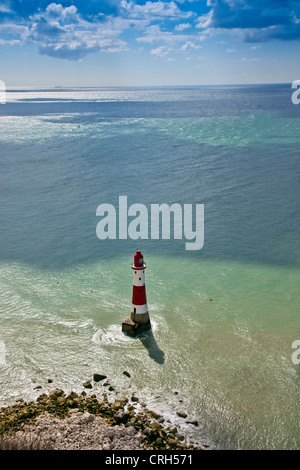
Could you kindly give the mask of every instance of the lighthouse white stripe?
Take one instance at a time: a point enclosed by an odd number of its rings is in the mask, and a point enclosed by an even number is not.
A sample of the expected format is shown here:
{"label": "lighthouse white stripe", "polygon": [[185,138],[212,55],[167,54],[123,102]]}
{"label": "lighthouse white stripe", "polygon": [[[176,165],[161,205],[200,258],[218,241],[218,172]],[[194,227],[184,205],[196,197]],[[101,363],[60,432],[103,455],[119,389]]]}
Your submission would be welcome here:
{"label": "lighthouse white stripe", "polygon": [[132,304],[131,312],[133,313],[140,314],[144,314],[148,312],[148,309],[147,304],[141,305],[136,305]]}
{"label": "lighthouse white stripe", "polygon": [[136,286],[141,286],[145,285],[145,273],[142,272],[144,271],[135,271],[133,277],[133,285]]}

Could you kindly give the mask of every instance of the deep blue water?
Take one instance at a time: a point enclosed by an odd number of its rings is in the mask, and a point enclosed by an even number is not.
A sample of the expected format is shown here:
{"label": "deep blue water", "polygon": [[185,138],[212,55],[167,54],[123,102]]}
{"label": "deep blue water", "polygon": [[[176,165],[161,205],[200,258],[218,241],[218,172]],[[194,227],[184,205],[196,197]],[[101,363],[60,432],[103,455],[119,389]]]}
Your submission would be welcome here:
{"label": "deep blue water", "polygon": [[[150,203],[201,203],[205,205],[205,244],[202,250],[184,256],[225,259],[292,266],[299,264],[299,175],[300,170],[299,149],[298,108],[290,101],[291,91],[288,86],[257,86],[138,90],[98,90],[99,99],[78,99],[79,90],[71,90],[67,103],[63,89],[54,90],[57,96],[40,103],[30,91],[21,93],[19,101],[0,106],[4,139],[1,143],[1,224],[0,253],[1,259],[23,261],[50,268],[100,258],[108,254],[125,253],[136,245],[129,240],[121,243],[107,241],[103,249],[95,235],[97,205],[109,202],[117,207],[119,195],[128,195],[128,204],[143,203],[150,209]],[[158,252],[182,253],[182,241],[160,242],[143,241],[144,248]],[[202,122],[212,135],[212,146],[201,137]],[[5,120],[5,116],[18,117],[18,127]],[[39,135],[34,134],[37,119],[40,124]],[[287,134],[281,124],[286,122],[290,129]],[[242,120],[251,116],[250,126]],[[139,185],[133,184],[137,177],[143,182]],[[243,138],[250,141],[248,145],[243,142]]]}

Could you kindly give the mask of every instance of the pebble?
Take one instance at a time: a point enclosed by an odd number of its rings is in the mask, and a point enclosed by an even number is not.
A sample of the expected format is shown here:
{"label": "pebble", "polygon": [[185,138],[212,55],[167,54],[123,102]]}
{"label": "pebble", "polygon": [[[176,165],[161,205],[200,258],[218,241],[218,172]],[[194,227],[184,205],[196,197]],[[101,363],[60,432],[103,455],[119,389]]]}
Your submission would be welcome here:
{"label": "pebble", "polygon": [[[26,403],[22,401],[8,409],[0,409],[1,415],[0,427],[14,419],[20,414],[21,421],[18,427],[6,433],[4,439],[0,437],[0,449],[5,448],[5,439],[12,449],[77,450],[134,450],[161,449],[167,447],[181,449],[187,448],[183,445],[184,436],[180,435],[176,427],[168,428],[162,426],[164,419],[160,414],[153,410],[140,410],[138,398],[133,394],[130,401],[126,396],[117,396],[112,404],[105,393],[102,394],[102,400],[97,400],[96,395],[82,390],[81,395],[72,392],[67,395],[60,389],[49,391],[49,395],[41,394],[35,402]],[[32,421],[23,421],[24,412],[33,416],[38,412],[37,418]],[[177,416],[188,417],[184,411],[178,411]],[[84,383],[90,388],[91,379]],[[198,421],[188,421],[196,426]],[[3,419],[7,411],[7,416]]]}
{"label": "pebble", "polygon": [[112,449],[112,448],[111,444],[104,444],[102,448],[102,450],[106,450],[107,451]]}
{"label": "pebble", "polygon": [[[38,450],[38,446],[42,444],[44,448],[46,445],[48,450],[74,450],[78,449],[87,450],[144,450],[144,446],[139,437],[141,433],[133,427],[125,428],[124,425],[116,425],[112,427],[101,418],[87,412],[81,413],[76,413],[73,409],[70,418],[61,419],[57,419],[47,413],[40,415],[33,424],[24,426],[24,431],[18,431],[11,440],[11,444],[15,440],[15,445],[17,445],[17,441]],[[76,416],[79,419],[80,425],[74,425],[73,420]]]}

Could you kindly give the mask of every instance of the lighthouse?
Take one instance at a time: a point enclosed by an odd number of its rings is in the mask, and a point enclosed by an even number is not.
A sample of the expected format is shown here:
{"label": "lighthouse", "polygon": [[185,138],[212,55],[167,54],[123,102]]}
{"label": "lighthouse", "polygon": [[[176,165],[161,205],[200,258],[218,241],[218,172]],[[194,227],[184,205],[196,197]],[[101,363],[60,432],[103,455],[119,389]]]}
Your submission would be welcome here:
{"label": "lighthouse", "polygon": [[148,311],[146,295],[145,276],[146,263],[140,250],[137,250],[134,256],[134,261],[131,266],[133,273],[133,285],[132,302],[130,318],[122,323],[122,331],[131,336],[135,336],[140,333],[151,329],[151,324]]}

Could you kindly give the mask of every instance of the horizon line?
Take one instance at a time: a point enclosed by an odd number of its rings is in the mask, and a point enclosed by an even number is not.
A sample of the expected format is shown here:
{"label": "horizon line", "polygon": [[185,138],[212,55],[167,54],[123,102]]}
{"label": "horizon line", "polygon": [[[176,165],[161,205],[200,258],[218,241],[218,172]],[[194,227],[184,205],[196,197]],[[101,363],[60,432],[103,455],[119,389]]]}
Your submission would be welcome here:
{"label": "horizon line", "polygon": [[234,83],[226,84],[222,83],[216,84],[189,84],[167,85],[145,85],[147,84],[141,85],[83,85],[34,85],[36,84],[28,85],[12,85],[6,88],[7,92],[10,88],[29,88],[33,87],[38,88],[51,88],[55,89],[74,88],[87,88],[85,89],[94,88],[166,88],[201,87],[214,87],[245,86],[254,86],[277,85],[289,85],[293,83],[293,79],[291,82],[264,82],[242,83]]}

